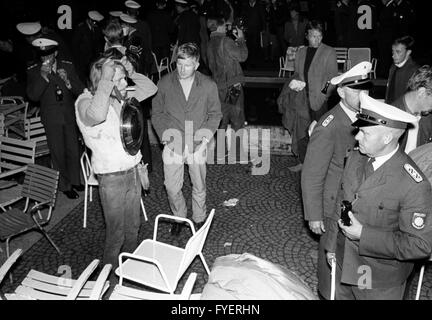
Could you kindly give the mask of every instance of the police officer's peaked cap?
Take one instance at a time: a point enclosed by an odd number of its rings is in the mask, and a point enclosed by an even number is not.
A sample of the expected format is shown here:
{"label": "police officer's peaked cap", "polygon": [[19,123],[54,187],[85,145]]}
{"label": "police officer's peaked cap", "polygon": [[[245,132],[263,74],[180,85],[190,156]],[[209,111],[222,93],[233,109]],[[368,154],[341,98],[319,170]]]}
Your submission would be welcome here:
{"label": "police officer's peaked cap", "polygon": [[137,19],[127,14],[123,13],[120,15],[120,19],[124,22],[131,24],[133,24],[137,23]]}
{"label": "police officer's peaked cap", "polygon": [[28,36],[30,35],[34,35],[41,31],[41,24],[38,22],[24,22],[16,25],[17,30],[21,33]]}
{"label": "police officer's peaked cap", "polygon": [[104,18],[104,16],[97,11],[89,11],[88,13],[88,17],[93,20],[99,22],[103,20]]}
{"label": "police officer's peaked cap", "polygon": [[38,38],[33,41],[32,44],[34,46],[38,49],[40,55],[45,56],[43,55],[48,55],[52,53],[57,50],[58,44],[59,43],[54,40],[45,38]]}
{"label": "police officer's peaked cap", "polygon": [[400,109],[380,101],[374,99],[362,91],[360,94],[360,113],[356,115],[357,119],[351,126],[360,127],[381,125],[388,127],[402,129],[406,129],[411,124],[417,121],[416,117]]}
{"label": "police officer's peaked cap", "polygon": [[109,14],[113,17],[120,17],[123,12],[121,11],[110,11]]}
{"label": "police officer's peaked cap", "polygon": [[355,89],[369,89],[373,86],[370,77],[370,73],[372,69],[372,63],[365,61],[359,63],[346,72],[331,79],[330,82],[333,85],[337,85],[341,87],[346,86]]}
{"label": "police officer's peaked cap", "polygon": [[142,6],[136,2],[132,0],[129,0],[125,2],[125,6],[132,9],[138,9]]}

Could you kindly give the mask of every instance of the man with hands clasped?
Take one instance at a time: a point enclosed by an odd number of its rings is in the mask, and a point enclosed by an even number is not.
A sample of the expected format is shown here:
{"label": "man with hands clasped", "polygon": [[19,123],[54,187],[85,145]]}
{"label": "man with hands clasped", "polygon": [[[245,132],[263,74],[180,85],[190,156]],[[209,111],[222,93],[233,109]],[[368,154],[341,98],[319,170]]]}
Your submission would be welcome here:
{"label": "man with hands clasped", "polygon": [[[192,184],[192,219],[196,224],[196,229],[202,226],[206,218],[206,176],[207,144],[212,139],[222,117],[217,85],[213,80],[197,71],[199,65],[200,49],[195,43],[184,43],[178,47],[176,54],[177,60],[177,70],[166,75],[158,82],[158,92],[152,102],[152,123],[164,147],[162,156],[164,172],[164,181],[171,210],[175,216],[187,218],[187,211],[186,202],[182,192],[184,173],[184,164],[188,165],[190,177]],[[178,236],[183,225],[175,223],[171,230],[171,235]]]}
{"label": "man with hands clasped", "polygon": [[413,269],[415,260],[427,258],[431,255],[432,241],[432,202],[431,185],[414,162],[398,145],[398,140],[411,123],[416,122],[416,117],[392,106],[360,93],[361,111],[357,116],[358,120],[352,125],[360,129],[356,137],[360,150],[351,152],[348,158],[343,175],[337,204],[345,200],[351,202],[352,208],[348,215],[351,221],[344,223],[339,219],[339,231],[332,242],[327,245],[328,258],[336,257],[336,298],[341,300],[352,299],[382,299],[391,300],[403,298],[407,279]]}

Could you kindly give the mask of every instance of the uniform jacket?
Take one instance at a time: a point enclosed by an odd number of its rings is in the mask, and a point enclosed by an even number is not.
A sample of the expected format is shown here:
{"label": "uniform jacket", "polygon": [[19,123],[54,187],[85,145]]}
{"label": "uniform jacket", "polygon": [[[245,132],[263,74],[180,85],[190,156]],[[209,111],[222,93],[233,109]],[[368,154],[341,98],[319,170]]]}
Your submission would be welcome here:
{"label": "uniform jacket", "polygon": [[398,71],[398,80],[394,84],[394,94],[389,90],[390,88],[393,75],[397,68],[393,62],[390,68],[385,97],[385,102],[390,104],[401,96],[405,93],[408,82],[409,79],[418,68],[418,65],[413,61],[411,57],[409,57],[405,64]]}
{"label": "uniform jacket", "polygon": [[[222,117],[220,101],[216,84],[213,80],[197,71],[195,77],[189,96],[187,101],[179,81],[177,72],[173,72],[166,75],[159,81],[157,94],[152,101],[152,123],[161,141],[167,141],[163,135],[169,129],[173,129],[182,135],[179,137],[174,137],[174,144],[168,145],[180,155],[184,150],[185,144],[188,144],[188,149],[192,152],[205,136],[209,141],[218,127]],[[187,128],[186,124],[193,124],[193,128]],[[207,129],[208,131],[196,132],[200,129]]]}
{"label": "uniform jacket", "polygon": [[201,26],[198,15],[191,10],[185,10],[176,18],[175,22],[178,28],[178,34],[177,38],[178,40],[178,45],[180,45],[189,42],[194,42],[199,46],[201,42],[200,32]]}
{"label": "uniform jacket", "polygon": [[306,26],[308,22],[308,20],[304,18],[299,20],[297,25],[297,29],[295,29],[293,24],[292,21],[288,21],[285,23],[284,30],[284,38],[287,42],[289,46],[297,47],[305,44],[305,34]]}
{"label": "uniform jacket", "polygon": [[[335,50],[331,47],[323,43],[321,43],[316,52],[311,63],[308,73],[309,100],[311,109],[316,111],[319,110],[326,101],[331,93],[331,89],[327,91],[327,94],[323,94],[321,91],[329,80],[338,74],[337,60]],[[295,72],[293,76],[294,79],[298,79],[304,82],[304,69],[307,47],[301,47],[297,52],[295,62]]]}
{"label": "uniform jacket", "polygon": [[[364,272],[364,266],[370,267],[372,288],[388,288],[403,285],[413,268],[413,260],[426,258],[431,255],[432,237],[432,202],[431,185],[412,159],[399,149],[395,154],[362,183],[364,166],[368,158],[356,151],[349,156],[342,180],[342,187],[341,194],[345,200],[354,201],[352,210],[355,216],[363,226],[360,241],[352,241],[345,237],[339,232],[337,243],[336,258],[338,262],[342,264],[342,283],[357,285]],[[423,218],[417,226],[414,222],[419,217]]]}
{"label": "uniform jacket", "polygon": [[86,20],[77,26],[74,32],[73,38],[72,40],[73,44],[72,51],[74,55],[74,63],[78,72],[79,72],[83,80],[89,77],[90,68],[90,64],[103,52],[105,39],[104,41],[102,30],[98,27],[94,27],[91,30]]}
{"label": "uniform jacket", "polygon": [[351,126],[351,120],[339,104],[324,115],[316,126],[310,138],[304,163],[302,168],[301,181],[305,220],[312,221],[322,221],[326,217],[336,220],[338,219],[337,212],[338,208],[336,204],[336,199],[339,188],[344,166],[344,161],[347,155],[348,150],[352,149],[355,143],[354,134],[355,128]]}
{"label": "uniform jacket", "polygon": [[[58,124],[63,123],[76,124],[75,116],[74,103],[77,96],[83,92],[84,86],[78,77],[74,67],[70,61],[57,59],[57,72],[48,75],[49,83],[40,74],[41,63],[36,64],[29,67],[27,73],[27,94],[30,100],[36,101],[40,101],[40,109],[41,119],[44,125],[46,125],[52,122]],[[61,69],[65,70],[71,85],[71,90],[67,88],[65,83],[58,74]],[[63,101],[56,101],[56,86],[60,88],[63,94]]]}
{"label": "uniform jacket", "polygon": [[[423,145],[432,141],[432,115],[430,114],[426,116],[422,116],[419,122],[419,127],[417,139],[417,147]],[[404,111],[409,112],[408,108],[405,101],[404,96],[400,96],[396,101],[392,103],[392,105]],[[406,131],[399,140],[402,150],[404,150],[407,142],[408,135],[408,131]]]}

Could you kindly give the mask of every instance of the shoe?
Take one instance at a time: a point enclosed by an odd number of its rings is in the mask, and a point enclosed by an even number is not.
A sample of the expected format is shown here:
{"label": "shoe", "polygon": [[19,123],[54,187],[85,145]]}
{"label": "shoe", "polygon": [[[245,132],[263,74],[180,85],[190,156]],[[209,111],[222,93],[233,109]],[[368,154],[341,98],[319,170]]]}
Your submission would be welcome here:
{"label": "shoe", "polygon": [[75,191],[80,192],[84,191],[85,189],[84,185],[74,185],[72,186]]}
{"label": "shoe", "polygon": [[287,168],[292,172],[298,172],[302,170],[302,164],[301,163],[294,166]]}
{"label": "shoe", "polygon": [[78,193],[75,190],[71,189],[72,190],[63,191],[64,194],[70,199],[78,199],[79,197]]}
{"label": "shoe", "polygon": [[172,227],[171,228],[170,232],[172,236],[177,236],[175,237],[179,236],[180,233],[183,227],[183,224],[179,223],[174,223]]}

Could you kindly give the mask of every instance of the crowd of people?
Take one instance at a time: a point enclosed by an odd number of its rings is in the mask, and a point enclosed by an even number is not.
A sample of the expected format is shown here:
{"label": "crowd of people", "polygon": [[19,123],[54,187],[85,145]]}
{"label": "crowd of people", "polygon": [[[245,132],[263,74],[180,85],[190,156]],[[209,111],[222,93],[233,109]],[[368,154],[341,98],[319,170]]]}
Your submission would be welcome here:
{"label": "crowd of people", "polygon": [[[109,11],[109,18],[94,10],[88,11],[87,18],[75,28],[71,52],[58,33],[33,21],[21,22],[15,26],[22,37],[22,48],[9,39],[2,39],[2,51],[16,56],[17,69],[2,87],[3,96],[24,89],[21,95],[39,105],[41,119],[45,128],[53,168],[60,172],[59,188],[69,198],[77,198],[82,186],[80,181],[79,156],[83,148],[89,149],[93,169],[99,182],[99,190],[106,226],[104,262],[117,266],[119,253],[136,249],[140,218],[143,166],[151,169],[151,152],[147,135],[138,152],[130,153],[122,143],[120,129],[122,109],[127,101],[137,101],[144,118],[150,120],[163,147],[162,158],[166,191],[172,214],[187,218],[187,204],[182,192],[185,165],[187,165],[192,185],[192,219],[198,230],[206,220],[206,167],[209,145],[218,129],[240,131],[245,125],[243,79],[243,67],[252,67],[265,57],[285,52],[287,46],[298,46],[293,73],[287,80],[278,101],[283,114],[283,124],[292,134],[292,149],[300,162],[291,171],[301,172],[301,191],[305,218],[312,233],[320,236],[318,255],[318,291],[324,299],[331,299],[330,265],[336,264],[336,299],[402,299],[415,261],[428,258],[432,251],[432,190],[427,178],[408,153],[432,140],[432,68],[427,65],[419,67],[412,58],[414,38],[405,32],[410,31],[409,18],[401,18],[387,50],[394,60],[389,67],[385,99],[378,100],[367,95],[372,88],[370,61],[364,61],[343,72],[338,72],[335,48],[322,41],[329,27],[315,17],[303,17],[300,3],[295,1],[204,1],[174,0],[175,15],[167,11],[167,0],[156,0],[154,9],[141,21],[139,2],[127,0],[122,11]],[[349,28],[337,29],[356,20],[352,10],[360,5],[373,9],[373,2],[340,0],[336,3],[335,19],[337,44],[343,46],[354,35]],[[155,77],[158,62],[164,57],[171,57],[175,70],[159,78]],[[249,162],[240,135],[234,134],[237,139],[230,149],[238,151],[234,158],[236,163]],[[385,16],[400,9],[403,1],[383,0],[380,14]],[[171,235],[178,236],[182,231],[182,223],[171,226]],[[350,207],[341,220],[340,203],[349,203]],[[228,141],[218,139],[218,150],[228,150]],[[340,101],[334,106],[329,103],[329,97],[335,91]],[[144,120],[145,135],[149,131]]]}

